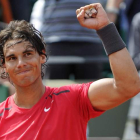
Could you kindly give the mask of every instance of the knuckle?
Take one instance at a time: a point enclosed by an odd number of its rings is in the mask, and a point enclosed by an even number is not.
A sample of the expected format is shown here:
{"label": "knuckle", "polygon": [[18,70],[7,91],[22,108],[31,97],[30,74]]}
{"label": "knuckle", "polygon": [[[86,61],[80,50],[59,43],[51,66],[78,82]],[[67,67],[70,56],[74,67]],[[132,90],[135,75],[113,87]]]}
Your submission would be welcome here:
{"label": "knuckle", "polygon": [[77,16],[80,12],[79,9],[77,9],[76,12]]}

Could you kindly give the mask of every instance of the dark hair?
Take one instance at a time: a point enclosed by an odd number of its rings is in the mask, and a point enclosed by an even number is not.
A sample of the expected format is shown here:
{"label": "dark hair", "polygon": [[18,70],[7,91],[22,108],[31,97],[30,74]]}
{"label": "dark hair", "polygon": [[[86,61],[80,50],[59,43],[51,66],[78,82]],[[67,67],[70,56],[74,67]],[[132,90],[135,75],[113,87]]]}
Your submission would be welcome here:
{"label": "dark hair", "polygon": [[[20,39],[24,41],[28,41],[32,44],[34,49],[38,52],[39,55],[45,55],[47,59],[48,57],[48,55],[44,53],[43,54],[43,49],[46,53],[45,49],[46,51],[46,45],[44,41],[44,39],[40,32],[34,28],[32,24],[29,23],[24,20],[19,21],[17,20],[13,21],[12,21],[8,24],[7,28],[6,28],[0,32],[0,67],[4,67],[3,66],[5,63],[4,53],[3,50],[5,43],[9,40],[11,40]],[[42,70],[47,66],[46,65],[46,64],[42,64]],[[41,71],[41,75],[43,79],[44,74],[43,71]],[[5,78],[5,76],[2,76],[4,74],[1,74],[1,79],[2,78]]]}

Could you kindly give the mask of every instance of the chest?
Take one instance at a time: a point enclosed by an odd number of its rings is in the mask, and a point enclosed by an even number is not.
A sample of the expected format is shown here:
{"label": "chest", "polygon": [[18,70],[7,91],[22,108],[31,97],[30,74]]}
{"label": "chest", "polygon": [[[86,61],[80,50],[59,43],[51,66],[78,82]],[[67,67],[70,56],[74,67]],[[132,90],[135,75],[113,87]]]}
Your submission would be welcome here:
{"label": "chest", "polygon": [[0,127],[2,126],[3,128],[1,132],[0,130],[0,138],[8,137],[12,140],[11,138],[15,139],[20,138],[21,140],[24,139],[40,139],[42,140],[47,137],[47,139],[56,140],[63,139],[61,138],[67,139],[67,137],[71,138],[72,137],[71,133],[78,137],[78,131],[80,132],[79,133],[83,131],[86,125],[87,124],[83,123],[82,119],[79,119],[80,117],[77,110],[70,101],[66,99],[62,99],[62,97],[61,96],[57,97],[53,96],[55,97],[49,97],[45,99],[41,105],[27,112],[22,113],[20,112],[16,112],[12,113],[12,108],[11,111],[11,115],[9,112],[9,115],[3,114],[5,115],[1,121]]}

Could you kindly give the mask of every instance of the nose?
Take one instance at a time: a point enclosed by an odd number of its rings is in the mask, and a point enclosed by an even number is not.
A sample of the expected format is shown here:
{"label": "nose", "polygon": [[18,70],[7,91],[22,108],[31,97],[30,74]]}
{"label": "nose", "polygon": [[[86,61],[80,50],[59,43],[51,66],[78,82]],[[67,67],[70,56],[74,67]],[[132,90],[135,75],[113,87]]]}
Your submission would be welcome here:
{"label": "nose", "polygon": [[26,63],[23,58],[19,57],[18,59],[17,66],[19,68],[26,66]]}

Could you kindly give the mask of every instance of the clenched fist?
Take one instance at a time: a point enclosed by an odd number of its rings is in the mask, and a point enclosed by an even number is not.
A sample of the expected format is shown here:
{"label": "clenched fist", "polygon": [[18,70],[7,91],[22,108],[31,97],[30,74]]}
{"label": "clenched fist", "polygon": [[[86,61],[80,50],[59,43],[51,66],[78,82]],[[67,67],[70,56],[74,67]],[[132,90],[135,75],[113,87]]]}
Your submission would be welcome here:
{"label": "clenched fist", "polygon": [[110,23],[110,22],[105,11],[100,3],[95,3],[93,4],[87,5],[76,10],[77,18],[79,22],[81,25],[82,26],[87,28],[92,29],[98,30],[104,27]]}

